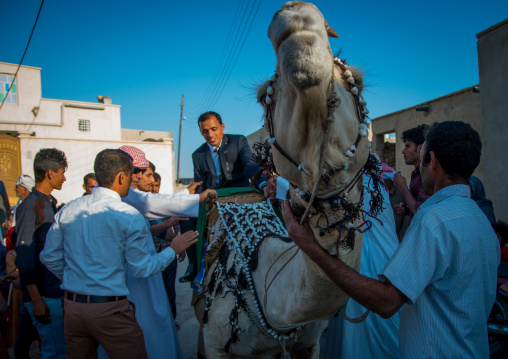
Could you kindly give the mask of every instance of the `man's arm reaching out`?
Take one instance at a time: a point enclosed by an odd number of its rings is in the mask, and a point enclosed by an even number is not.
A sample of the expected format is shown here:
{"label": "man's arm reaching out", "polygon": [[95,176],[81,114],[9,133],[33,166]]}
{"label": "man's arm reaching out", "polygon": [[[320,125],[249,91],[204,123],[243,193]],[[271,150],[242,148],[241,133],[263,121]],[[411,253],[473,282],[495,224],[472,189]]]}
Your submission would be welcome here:
{"label": "man's arm reaching out", "polygon": [[319,245],[315,239],[314,234],[308,222],[301,226],[293,214],[288,201],[287,200],[282,203],[282,212],[290,238],[301,248],[304,253],[320,267],[321,267],[330,278],[334,282],[353,299],[368,309],[378,314],[385,319],[390,317],[397,312],[408,299],[405,295],[388,281],[384,282],[363,276],[351,268],[344,264],[341,260],[330,255]]}

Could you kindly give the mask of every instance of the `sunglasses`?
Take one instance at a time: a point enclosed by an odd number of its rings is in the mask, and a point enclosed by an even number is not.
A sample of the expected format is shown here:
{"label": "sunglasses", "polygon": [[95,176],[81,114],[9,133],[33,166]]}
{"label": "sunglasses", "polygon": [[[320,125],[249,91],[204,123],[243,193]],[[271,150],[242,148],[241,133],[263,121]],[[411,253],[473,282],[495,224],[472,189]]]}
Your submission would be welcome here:
{"label": "sunglasses", "polygon": [[144,171],[144,169],[138,167],[134,167],[133,170],[133,174],[138,174]]}

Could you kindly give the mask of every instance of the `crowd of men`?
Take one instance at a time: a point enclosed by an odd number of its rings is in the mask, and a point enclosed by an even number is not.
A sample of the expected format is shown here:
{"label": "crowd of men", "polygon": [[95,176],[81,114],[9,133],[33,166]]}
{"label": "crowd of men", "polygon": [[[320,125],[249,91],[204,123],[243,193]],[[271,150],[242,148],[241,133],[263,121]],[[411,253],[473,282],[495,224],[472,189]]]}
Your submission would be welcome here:
{"label": "crowd of men", "polygon": [[[192,282],[200,271],[196,224],[200,204],[209,204],[218,198],[216,190],[249,187],[263,188],[267,197],[287,198],[276,194],[284,179],[261,175],[255,184],[251,179],[260,168],[252,161],[252,153],[245,136],[224,134],[225,125],[217,112],[206,112],[197,119],[200,131],[206,142],[193,153],[194,181],[187,189],[174,194],[159,194],[162,179],[143,151],[132,146],[104,150],[97,154],[93,166],[94,172],[84,176],[82,196],[68,203],[58,211],[52,192],[63,187],[68,164],[65,154],[57,149],[42,149],[34,156],[34,179],[22,173],[16,184],[18,200],[11,217],[0,185],[5,211],[6,246],[0,246],[0,312],[18,296],[15,358],[28,358],[30,344],[38,333],[43,358],[177,358],[182,356],[176,329],[175,281],[178,261],[188,258],[189,266],[180,282]],[[335,257],[329,255],[316,241],[308,222],[299,225],[287,200],[282,202],[283,217],[290,237],[327,275],[351,297],[349,310],[359,314],[366,308],[374,313],[363,323],[353,326],[338,319],[330,319],[326,354],[328,358],[345,357],[369,358],[379,352],[384,357],[488,357],[487,321],[496,293],[497,269],[503,252],[492,226],[504,226],[496,222],[491,201],[487,200],[480,180],[472,175],[480,161],[481,141],[477,132],[468,124],[448,121],[428,126],[422,125],[402,133],[404,163],[414,167],[409,185],[404,177],[386,164],[382,166],[386,187],[384,210],[380,214],[382,225],[375,225],[365,234],[361,273],[357,273]],[[5,319],[0,319],[0,355],[7,328]],[[400,220],[406,216],[410,224],[402,239]],[[363,209],[368,212],[369,198],[366,190]],[[369,179],[364,177],[364,185],[369,186]]]}

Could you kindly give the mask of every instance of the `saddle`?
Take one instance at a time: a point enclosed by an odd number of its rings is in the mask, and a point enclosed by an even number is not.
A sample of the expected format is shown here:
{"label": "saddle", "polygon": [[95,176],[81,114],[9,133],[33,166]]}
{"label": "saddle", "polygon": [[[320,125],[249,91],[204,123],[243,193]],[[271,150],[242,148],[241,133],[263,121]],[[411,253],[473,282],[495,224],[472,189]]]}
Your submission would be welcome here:
{"label": "saddle", "polygon": [[[200,234],[196,248],[197,252],[197,258],[201,259],[200,271],[193,284],[194,291],[192,296],[191,305],[195,305],[198,300],[203,296],[204,288],[200,288],[206,280],[208,270],[218,258],[220,250],[228,233],[227,232],[224,224],[220,219],[219,213],[216,204],[208,212],[203,205],[200,210],[197,226],[197,230]],[[259,190],[247,187],[237,188],[221,189],[217,190],[219,205],[225,203],[252,204],[262,202],[266,200],[262,192]]]}

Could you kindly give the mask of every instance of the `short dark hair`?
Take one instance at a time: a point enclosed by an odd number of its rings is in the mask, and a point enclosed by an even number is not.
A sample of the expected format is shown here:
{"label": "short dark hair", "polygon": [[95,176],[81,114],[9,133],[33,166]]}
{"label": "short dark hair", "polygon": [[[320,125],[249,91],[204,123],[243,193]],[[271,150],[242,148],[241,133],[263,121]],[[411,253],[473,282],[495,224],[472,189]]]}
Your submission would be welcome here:
{"label": "short dark hair", "polygon": [[428,165],[431,159],[430,151],[433,151],[440,164],[443,169],[451,179],[456,180],[458,176],[467,181],[473,173],[480,161],[482,145],[479,134],[469,124],[459,121],[446,121],[439,123],[435,123],[427,132],[425,137],[426,151],[423,156],[422,165]]}
{"label": "short dark hair", "polygon": [[155,168],[156,168],[154,164],[153,163],[149,161],[149,166],[147,168],[143,169],[141,169],[142,174],[144,174],[148,168],[151,168],[153,173],[154,171],[155,173]]}
{"label": "short dark hair", "polygon": [[406,130],[402,134],[402,138],[403,142],[410,141],[414,142],[416,146],[423,144],[425,140],[425,132],[428,130],[429,126],[425,124],[423,124],[411,129]]}
{"label": "short dark hair", "polygon": [[86,186],[89,179],[97,180],[96,179],[96,177],[94,173],[88,173],[88,174],[84,176],[83,181],[85,186]]}
{"label": "short dark hair", "polygon": [[113,183],[118,173],[123,172],[130,176],[132,169],[132,157],[122,150],[114,149],[105,149],[97,154],[94,164],[94,170],[96,177],[99,186],[109,188]]}
{"label": "short dark hair", "polygon": [[198,121],[198,127],[200,123],[205,121],[212,117],[212,116],[216,117],[220,125],[221,124],[223,123],[220,115],[217,113],[213,111],[207,111],[199,116]]}
{"label": "short dark hair", "polygon": [[154,171],[153,178],[154,176],[154,181],[157,182],[157,181],[161,181],[161,177],[159,173],[155,172]]}
{"label": "short dark hair", "polygon": [[41,149],[35,156],[33,165],[34,167],[35,182],[41,182],[44,180],[46,173],[50,170],[56,172],[62,168],[66,170],[68,166],[66,157],[65,153],[55,148],[48,148],[44,149]]}

